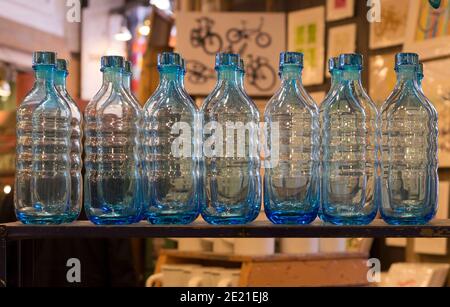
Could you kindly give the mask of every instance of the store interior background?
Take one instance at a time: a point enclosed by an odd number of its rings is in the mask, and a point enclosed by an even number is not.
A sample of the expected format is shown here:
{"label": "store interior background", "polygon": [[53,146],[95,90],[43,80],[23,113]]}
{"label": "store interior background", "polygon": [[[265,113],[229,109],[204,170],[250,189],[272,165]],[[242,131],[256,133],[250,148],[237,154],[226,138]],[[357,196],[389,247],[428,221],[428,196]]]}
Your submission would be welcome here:
{"label": "store interior background", "polygon": [[[305,88],[318,100],[324,97],[330,86],[330,80],[326,73],[327,58],[330,48],[361,53],[365,59],[365,68],[363,72],[363,84],[379,105],[393,88],[393,57],[396,52],[417,50],[405,50],[408,38],[415,29],[408,25],[410,10],[406,10],[405,15],[395,16],[396,9],[384,11],[378,31],[367,20],[368,8],[366,1],[354,1],[352,15],[336,20],[327,20],[326,11],[327,4],[326,0],[166,0],[139,1],[135,0],[80,0],[82,10],[81,22],[68,22],[66,1],[56,0],[27,1],[23,0],[2,0],[0,4],[0,222],[14,221],[13,196],[15,145],[15,109],[33,85],[34,77],[31,67],[31,52],[38,50],[53,50],[70,62],[68,85],[69,91],[82,110],[100,87],[101,75],[99,68],[100,57],[109,54],[119,54],[131,59],[134,65],[133,90],[143,106],[159,82],[156,67],[156,55],[162,51],[181,50],[188,40],[176,26],[180,21],[179,16],[192,11],[207,14],[211,12],[256,13],[282,13],[286,23],[279,29],[271,29],[271,33],[279,33],[286,37],[284,46],[271,46],[267,52],[275,55],[289,46],[289,14],[320,7],[324,9],[323,21],[316,26],[323,28],[322,49],[315,53],[323,63],[318,76],[314,76],[314,67],[308,72],[314,80]],[[430,82],[425,85],[425,92],[435,103],[439,111],[440,129],[440,218],[448,218],[448,204],[450,189],[450,142],[449,138],[450,110],[450,27],[443,32],[423,42],[420,51],[426,53],[425,74]],[[67,253],[71,251],[93,249],[101,243],[104,250],[84,253],[109,260],[108,252],[117,251],[116,264],[102,262],[102,269],[85,269],[97,272],[98,279],[91,284],[143,285],[147,277],[152,274],[159,249],[174,244],[162,239],[152,240],[135,240],[123,242],[74,240]],[[432,263],[450,263],[449,249],[447,239],[436,239],[425,242],[412,239],[381,240],[375,239],[370,249],[370,258],[380,258],[383,271],[387,271],[393,263],[403,262]],[[30,285],[66,285],[64,278],[54,277],[59,273],[52,271],[52,261],[58,262],[53,251],[60,250],[65,242],[27,242],[23,248],[36,256],[29,261],[43,261],[38,271],[24,277],[24,283]],[[340,42],[329,35],[343,26],[348,26],[345,31],[354,29],[355,40],[349,44],[346,40],[354,34],[349,32]],[[263,94],[252,95],[261,111],[276,87],[272,87]],[[417,0],[381,0],[382,8],[404,3],[408,7]],[[200,47],[189,50],[189,54],[199,53],[199,57],[211,67],[214,56],[205,57]],[[212,90],[209,84],[193,96],[199,104],[207,92]],[[449,0],[443,0],[445,21],[449,20]],[[387,39],[382,43],[370,41],[375,32]],[[432,48],[434,39],[440,39],[441,48]],[[427,43],[432,49],[442,49],[437,52],[427,49]],[[399,37],[398,32],[402,26],[404,34]]]}

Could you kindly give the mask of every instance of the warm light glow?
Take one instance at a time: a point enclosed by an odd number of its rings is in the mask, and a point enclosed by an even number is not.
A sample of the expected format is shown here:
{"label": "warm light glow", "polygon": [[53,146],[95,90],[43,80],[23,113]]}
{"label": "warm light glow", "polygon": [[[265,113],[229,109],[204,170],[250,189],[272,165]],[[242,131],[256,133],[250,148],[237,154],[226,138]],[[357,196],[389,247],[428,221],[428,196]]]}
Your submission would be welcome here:
{"label": "warm light glow", "polygon": [[148,36],[150,33],[151,29],[149,25],[147,24],[145,24],[141,26],[138,31],[139,31],[139,33],[143,36]]}
{"label": "warm light glow", "polygon": [[0,81],[0,97],[5,97],[7,98],[11,96],[11,89],[10,84],[6,81],[2,81],[4,80]]}
{"label": "warm light glow", "polygon": [[150,3],[151,4],[162,10],[163,10],[167,11],[171,9],[171,5],[169,0],[151,0]]}
{"label": "warm light glow", "polygon": [[114,37],[117,41],[121,41],[124,42],[128,41],[132,39],[132,35],[130,31],[129,31],[127,27],[123,26],[122,26],[120,30],[121,31],[114,35]]}
{"label": "warm light glow", "polygon": [[12,189],[13,188],[9,185],[6,185],[3,190],[4,193],[8,195],[9,194],[11,193]]}

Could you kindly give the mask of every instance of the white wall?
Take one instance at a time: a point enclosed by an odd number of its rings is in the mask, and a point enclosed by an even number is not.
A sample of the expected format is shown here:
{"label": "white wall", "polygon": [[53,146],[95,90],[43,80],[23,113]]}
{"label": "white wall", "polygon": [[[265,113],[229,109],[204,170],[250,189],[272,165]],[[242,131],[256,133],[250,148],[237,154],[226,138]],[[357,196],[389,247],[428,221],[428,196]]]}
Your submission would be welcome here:
{"label": "white wall", "polygon": [[0,0],[0,17],[8,19],[52,34],[63,37],[64,35],[64,28],[66,12],[65,0]]}
{"label": "white wall", "polygon": [[82,57],[81,62],[82,66],[81,79],[81,97],[85,100],[89,100],[94,96],[101,86],[102,78],[100,70],[100,58],[105,55],[126,55],[126,43],[115,41],[113,36],[120,27],[120,20],[110,17],[109,12],[112,8],[120,7],[124,2],[124,0],[89,0],[89,7],[83,10],[82,27]]}

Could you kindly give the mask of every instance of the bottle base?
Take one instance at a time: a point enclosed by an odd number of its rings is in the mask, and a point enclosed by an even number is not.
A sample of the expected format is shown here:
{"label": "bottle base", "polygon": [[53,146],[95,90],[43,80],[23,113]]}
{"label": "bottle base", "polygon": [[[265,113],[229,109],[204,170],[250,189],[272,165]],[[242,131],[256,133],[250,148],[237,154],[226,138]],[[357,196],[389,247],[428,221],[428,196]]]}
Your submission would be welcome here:
{"label": "bottle base", "polygon": [[434,217],[416,218],[405,218],[391,217],[387,217],[383,215],[383,219],[387,224],[392,225],[402,225],[406,226],[411,225],[424,225],[429,224],[429,223],[433,218]]}
{"label": "bottle base", "polygon": [[195,221],[198,217],[200,215],[196,214],[189,214],[167,215],[161,215],[151,214],[146,216],[147,221],[151,224],[156,225],[186,225],[190,224]]}
{"label": "bottle base", "polygon": [[68,223],[68,219],[67,215],[33,215],[21,213],[16,213],[16,216],[18,220],[22,223],[26,225],[58,225],[66,223]]}
{"label": "bottle base", "polygon": [[280,213],[278,212],[270,212],[266,210],[266,215],[269,220],[274,224],[281,225],[307,225],[312,223],[317,217],[317,213],[301,214],[297,212],[291,212],[293,213],[285,212]]}
{"label": "bottle base", "polygon": [[96,225],[128,225],[135,224],[137,220],[135,216],[121,217],[91,217],[93,216],[89,217],[89,218],[92,223]]}
{"label": "bottle base", "polygon": [[208,224],[213,225],[245,225],[253,222],[256,218],[231,217],[225,216],[227,217],[215,217],[207,216],[203,215],[203,218]]}
{"label": "bottle base", "polygon": [[335,225],[342,226],[362,226],[369,225],[374,220],[375,216],[375,215],[371,216],[367,216],[347,217],[340,217],[330,216],[325,214],[321,214],[321,218],[323,222],[328,223]]}

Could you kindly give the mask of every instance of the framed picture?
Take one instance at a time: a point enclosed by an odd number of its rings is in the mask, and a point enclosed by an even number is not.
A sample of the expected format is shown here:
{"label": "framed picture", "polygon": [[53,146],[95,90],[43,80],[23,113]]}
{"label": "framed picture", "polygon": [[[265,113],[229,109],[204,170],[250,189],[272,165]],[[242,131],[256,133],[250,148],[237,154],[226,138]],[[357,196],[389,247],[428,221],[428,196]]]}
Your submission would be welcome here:
{"label": "framed picture", "polygon": [[424,92],[437,109],[439,117],[439,166],[441,167],[450,168],[450,72],[448,68],[450,64],[450,59],[445,59],[443,60],[438,60],[424,63],[424,73],[425,77],[423,83]]}
{"label": "framed picture", "polygon": [[353,17],[355,12],[355,1],[353,0],[327,0],[327,21],[334,21]]}
{"label": "framed picture", "polygon": [[391,93],[394,88],[397,81],[396,73],[394,69],[395,65],[395,53],[390,53],[386,54],[378,55],[370,57],[369,62],[369,94],[372,99],[377,106],[381,107],[382,105]]}
{"label": "framed picture", "polygon": [[[327,59],[338,56],[345,53],[355,53],[356,49],[357,29],[356,24],[351,24],[347,25],[334,27],[329,30],[328,37],[328,46]],[[326,69],[328,78],[330,75],[327,69]]]}
{"label": "framed picture", "polygon": [[304,53],[305,57],[304,73],[303,81],[306,86],[311,85],[322,84],[324,80],[324,66],[325,14],[325,8],[322,6],[318,7],[289,13],[288,18],[288,49],[291,51],[295,51]]}
{"label": "framed picture", "polygon": [[428,0],[418,0],[416,1],[410,1],[409,3],[410,8],[408,22],[408,29],[404,49],[407,52],[414,52],[419,53],[422,59],[430,59],[438,57],[445,56],[450,54],[450,0],[442,0],[441,7],[436,10],[430,7]]}
{"label": "framed picture", "polygon": [[[447,255],[447,239],[445,238],[426,239],[422,238],[416,238],[414,245],[414,251],[421,254],[442,255]],[[439,206],[438,211],[436,217],[438,219],[448,219],[450,188],[450,181],[441,181],[439,187]]]}
{"label": "framed picture", "polygon": [[214,88],[216,81],[216,73],[214,69],[216,53],[221,52],[239,53],[245,61],[246,69],[246,89],[251,96],[271,96],[279,85],[278,70],[280,52],[284,51],[286,47],[285,32],[286,34],[285,14],[277,13],[213,13],[179,12],[176,19],[177,33],[177,42],[176,51],[182,54],[187,62],[186,88],[193,95],[208,95]]}
{"label": "framed picture", "polygon": [[381,22],[374,22],[370,23],[370,48],[373,49],[389,47],[403,44],[405,40],[406,28],[410,3],[410,0],[381,0]]}

